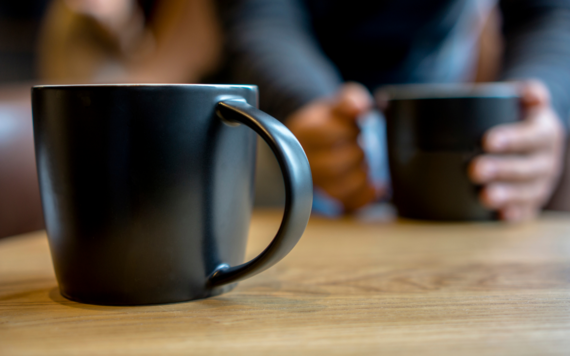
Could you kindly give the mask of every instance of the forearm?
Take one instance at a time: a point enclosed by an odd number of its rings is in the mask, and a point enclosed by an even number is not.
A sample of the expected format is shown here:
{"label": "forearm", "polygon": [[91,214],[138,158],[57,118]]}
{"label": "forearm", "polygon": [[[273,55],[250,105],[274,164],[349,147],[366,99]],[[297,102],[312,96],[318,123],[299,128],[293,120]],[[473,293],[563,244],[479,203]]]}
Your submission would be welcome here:
{"label": "forearm", "polygon": [[320,97],[331,95],[341,83],[340,76],[332,64],[322,53],[311,33],[310,27],[301,4],[294,0],[240,0],[220,0],[220,9],[224,21],[230,57],[230,64],[234,81],[242,83],[255,84],[260,87],[260,107],[281,120],[285,119],[288,115],[308,102]]}

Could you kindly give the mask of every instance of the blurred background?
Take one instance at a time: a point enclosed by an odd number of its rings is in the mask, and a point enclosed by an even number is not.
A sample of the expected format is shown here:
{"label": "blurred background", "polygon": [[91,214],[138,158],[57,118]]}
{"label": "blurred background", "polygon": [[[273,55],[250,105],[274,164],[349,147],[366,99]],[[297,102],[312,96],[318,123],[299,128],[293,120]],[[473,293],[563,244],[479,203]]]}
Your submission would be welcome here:
{"label": "blurred background", "polygon": [[[0,238],[43,228],[43,224],[35,166],[30,101],[30,87],[35,84],[51,84],[108,82],[216,83],[231,82],[226,63],[228,57],[221,22],[215,7],[216,1],[209,0],[0,0]],[[497,9],[491,9],[478,28],[477,57],[471,59],[474,64],[473,81],[496,80],[503,54],[503,40],[500,15]],[[258,152],[258,170],[256,174],[256,205],[261,206],[280,206],[283,201],[282,179],[276,163],[267,147],[262,143]],[[570,183],[559,188],[549,206],[558,209],[569,209],[566,196],[570,193]],[[235,2],[217,0],[231,8]],[[485,1],[495,6],[497,1]]]}
{"label": "blurred background", "polygon": [[0,83],[5,84],[26,81],[31,81],[38,78],[36,63],[37,53],[37,43],[43,16],[49,4],[49,0],[24,0],[22,1],[0,1]]}
{"label": "blurred background", "polygon": [[30,84],[39,78],[37,64],[39,35],[43,17],[49,5],[48,0],[24,0],[22,1],[0,1],[0,237],[38,229],[43,226],[34,160],[32,127],[29,97]]}
{"label": "blurred background", "polygon": [[[90,83],[99,82],[159,82],[166,83],[223,82],[221,30],[214,11],[213,0],[169,0],[165,1],[143,0],[0,0],[0,238],[43,228],[43,222],[35,166],[30,100],[30,87],[36,84]],[[279,169],[266,148],[259,153],[274,168],[259,173],[258,181],[277,181],[265,194],[257,194],[257,205],[279,205],[284,198]]]}

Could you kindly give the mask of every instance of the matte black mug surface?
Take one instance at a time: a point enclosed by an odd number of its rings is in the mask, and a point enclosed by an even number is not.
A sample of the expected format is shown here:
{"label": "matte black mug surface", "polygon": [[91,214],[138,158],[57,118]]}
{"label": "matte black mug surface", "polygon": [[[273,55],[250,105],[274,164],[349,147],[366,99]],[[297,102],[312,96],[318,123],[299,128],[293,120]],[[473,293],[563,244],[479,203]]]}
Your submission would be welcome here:
{"label": "matte black mug surface", "polygon": [[417,219],[438,220],[492,220],[497,218],[496,212],[488,209],[481,204],[478,196],[481,189],[470,181],[467,173],[469,164],[472,159],[483,152],[481,145],[483,136],[487,130],[496,125],[515,122],[520,119],[518,95],[513,85],[497,84],[462,85],[403,85],[384,88],[390,99],[386,115],[389,164],[392,178],[393,200],[400,216]]}
{"label": "matte black mug surface", "polygon": [[[237,281],[254,275],[270,267],[286,255],[301,237],[309,218],[312,200],[312,183],[309,165],[302,148],[294,137],[281,123],[257,109],[257,88],[253,86],[207,85],[87,85],[83,86],[39,86],[32,89],[35,148],[45,221],[55,270],[61,293],[70,299],[87,303],[113,305],[134,305],[179,302],[209,297],[230,290]],[[256,132],[263,137],[275,153],[283,173],[286,190],[286,203],[283,221],[272,243],[256,259],[243,263],[252,206],[256,144]]]}

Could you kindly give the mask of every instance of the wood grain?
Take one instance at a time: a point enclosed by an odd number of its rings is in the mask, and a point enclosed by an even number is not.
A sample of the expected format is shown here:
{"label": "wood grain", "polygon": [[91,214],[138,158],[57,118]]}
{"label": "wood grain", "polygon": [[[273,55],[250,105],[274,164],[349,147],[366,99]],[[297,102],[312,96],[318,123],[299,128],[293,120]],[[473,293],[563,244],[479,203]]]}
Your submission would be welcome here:
{"label": "wood grain", "polygon": [[[104,307],[74,303],[60,296],[52,270],[47,241],[43,232],[0,240],[0,355],[90,355],[141,354],[204,355],[208,354],[273,355],[357,354],[362,355],[472,355],[568,355],[570,348],[570,215],[548,214],[536,222],[522,225],[507,225],[496,223],[464,224],[443,224],[400,221],[389,223],[364,223],[349,219],[335,221],[313,218],[299,245],[282,262],[262,274],[242,283],[230,293],[203,301],[146,307]],[[253,219],[247,256],[253,256],[263,248],[277,228],[280,218],[279,212],[257,211]]]}

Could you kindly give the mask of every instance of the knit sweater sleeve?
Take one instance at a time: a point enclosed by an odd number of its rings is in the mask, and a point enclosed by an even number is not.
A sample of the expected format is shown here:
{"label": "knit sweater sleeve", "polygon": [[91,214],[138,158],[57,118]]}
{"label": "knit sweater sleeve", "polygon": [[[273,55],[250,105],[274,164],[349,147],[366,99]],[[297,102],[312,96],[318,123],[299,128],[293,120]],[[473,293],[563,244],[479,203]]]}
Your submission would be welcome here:
{"label": "knit sweater sleeve", "polygon": [[314,99],[330,95],[338,88],[342,80],[336,68],[323,53],[313,35],[306,9],[300,0],[217,0],[225,29],[230,70],[234,81],[244,84],[255,84],[259,86],[260,94],[260,108],[283,121],[292,112]]}

